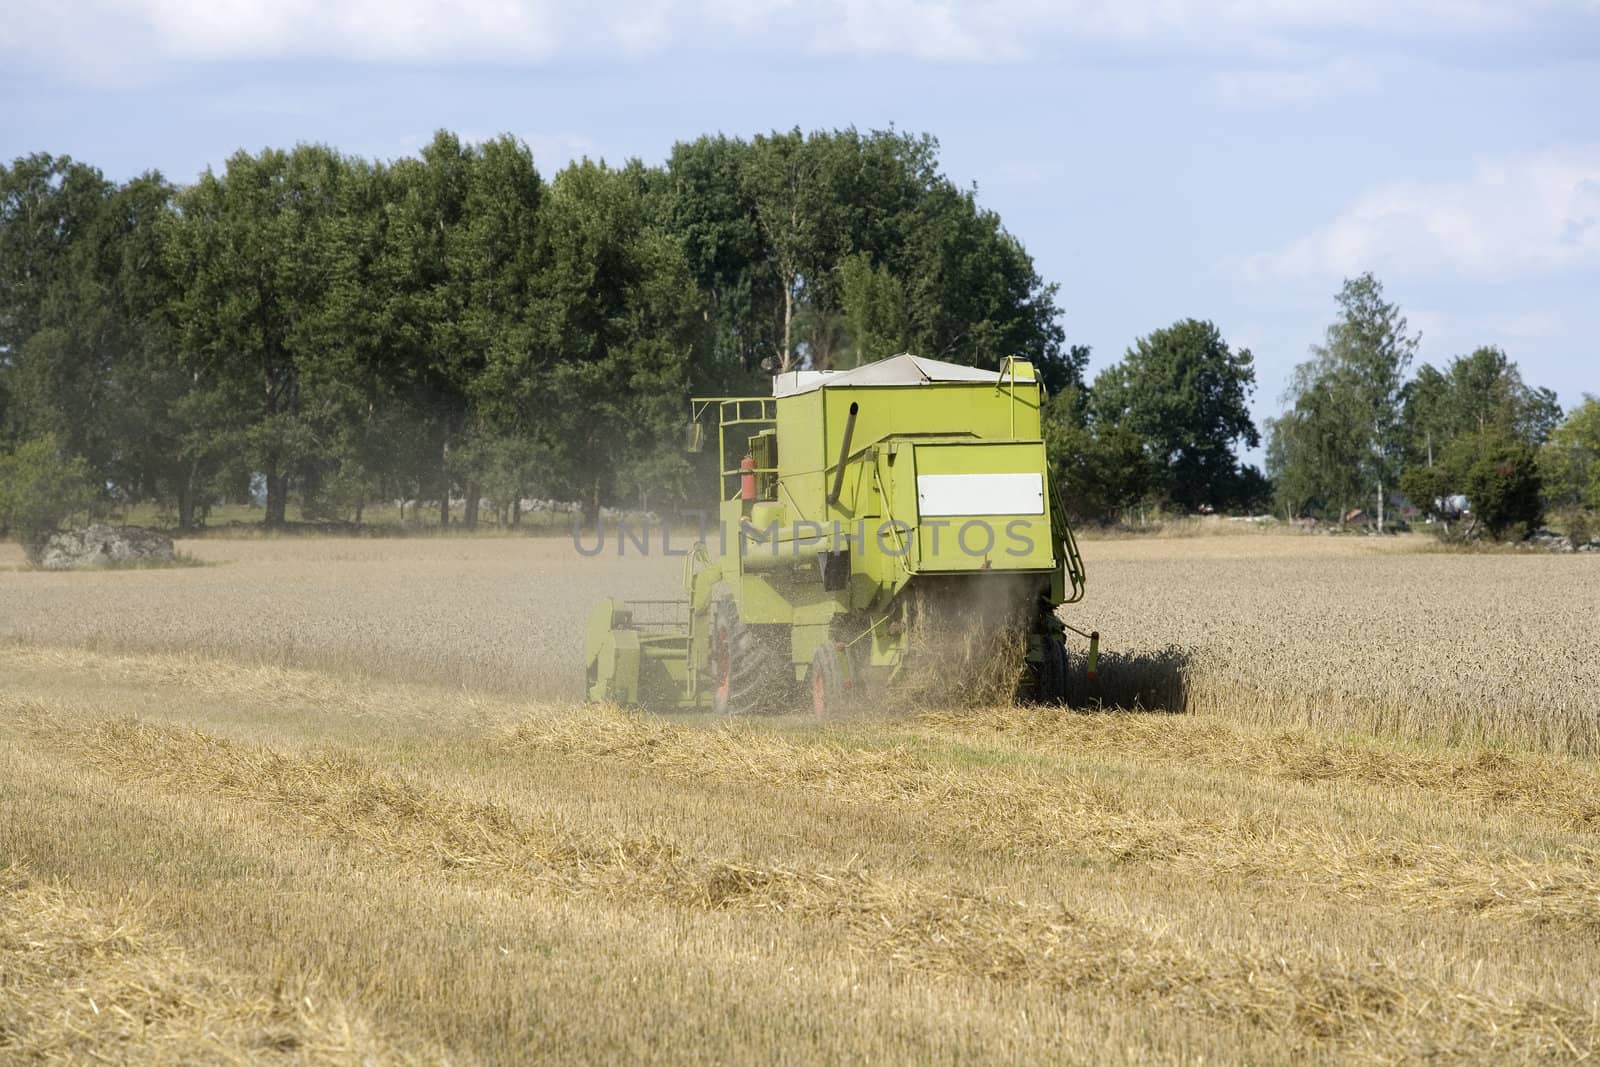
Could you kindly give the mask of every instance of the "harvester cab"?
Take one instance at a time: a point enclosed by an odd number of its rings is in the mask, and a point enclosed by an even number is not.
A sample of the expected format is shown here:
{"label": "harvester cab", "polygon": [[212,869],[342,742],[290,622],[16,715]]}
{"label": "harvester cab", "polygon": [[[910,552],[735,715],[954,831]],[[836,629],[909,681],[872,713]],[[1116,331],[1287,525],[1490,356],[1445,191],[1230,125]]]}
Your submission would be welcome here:
{"label": "harvester cab", "polygon": [[[729,714],[769,713],[804,707],[823,715],[879,689],[925,694],[926,699],[1026,698],[1056,704],[1065,701],[1069,665],[1058,607],[1082,599],[1084,568],[1048,467],[1040,430],[1041,386],[1030,363],[1008,358],[996,372],[904,354],[850,370],[786,372],[774,379],[773,396],[694,398],[695,426],[716,418],[721,481],[718,524],[686,559],[683,600],[664,602],[603,601],[591,615],[585,641],[588,699],[668,708],[712,707]],[[1089,671],[1098,650],[1091,634]]]}

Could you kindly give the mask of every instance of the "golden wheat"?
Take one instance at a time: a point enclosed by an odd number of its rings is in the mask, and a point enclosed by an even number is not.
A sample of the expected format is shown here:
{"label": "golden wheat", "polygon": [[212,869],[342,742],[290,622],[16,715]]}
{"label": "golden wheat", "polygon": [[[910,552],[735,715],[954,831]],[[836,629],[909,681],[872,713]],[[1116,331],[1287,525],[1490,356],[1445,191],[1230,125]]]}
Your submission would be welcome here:
{"label": "golden wheat", "polygon": [[[1600,656],[1594,653],[1592,606],[1600,601],[1600,559],[1585,557],[1428,554],[1415,539],[1240,535],[1168,540],[1093,541],[1084,548],[1091,575],[1090,596],[1064,615],[1102,632],[1105,651],[1097,680],[1080,679],[1074,695],[1081,705],[1192,712],[1355,733],[1386,733],[1449,744],[1494,743],[1549,752],[1600,753]],[[549,700],[571,699],[578,694],[581,636],[588,605],[601,595],[672,596],[681,560],[638,556],[584,558],[560,535],[511,539],[196,541],[182,547],[215,566],[174,572],[90,574],[0,573],[0,639],[92,648],[200,652],[245,663],[312,667],[356,674],[446,683]]]}
{"label": "golden wheat", "polygon": [[376,1039],[367,1023],[311,988],[272,987],[196,965],[171,939],[148,929],[138,910],[122,900],[103,905],[62,886],[40,882],[21,867],[0,870],[0,1056],[10,1062],[84,1062],[92,1060],[150,1063],[342,1063],[397,1062],[410,1058]]}

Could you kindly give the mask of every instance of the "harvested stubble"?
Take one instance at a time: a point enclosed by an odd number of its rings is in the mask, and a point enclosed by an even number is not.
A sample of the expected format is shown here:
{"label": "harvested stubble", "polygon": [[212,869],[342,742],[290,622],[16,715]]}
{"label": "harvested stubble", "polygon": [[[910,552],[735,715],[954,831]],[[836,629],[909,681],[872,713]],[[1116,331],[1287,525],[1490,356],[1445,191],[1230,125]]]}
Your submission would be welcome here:
{"label": "harvested stubble", "polygon": [[1568,829],[1600,830],[1600,776],[1593,764],[1559,756],[1479,748],[1399,748],[1361,737],[1332,737],[1304,731],[1261,731],[1214,718],[1175,730],[1171,721],[1161,717],[1102,714],[1064,716],[1044,708],[992,708],[945,712],[924,712],[916,719],[932,736],[976,741],[985,744],[1008,743],[1024,751],[1090,756],[1094,754],[1137,754],[1140,758],[1171,763],[1234,769],[1304,782],[1351,781],[1387,786],[1403,786],[1441,793],[1481,806],[1486,812],[1509,807],[1547,818]]}
{"label": "harvested stubble", "polygon": [[137,909],[124,900],[105,906],[59,885],[45,883],[16,866],[0,870],[0,1060],[14,1062],[264,1063],[360,1064],[403,1057],[374,1038],[369,1027],[336,1002],[309,988],[269,987],[193,963],[171,939],[148,929]]}
{"label": "harvested stubble", "polygon": [[[1202,878],[1234,877],[1243,872],[1268,871],[1351,896],[1375,896],[1404,907],[1488,912],[1509,919],[1600,932],[1600,851],[1575,846],[1558,858],[1531,859],[1513,854],[1486,855],[1424,841],[1392,838],[1374,842],[1360,832],[1296,827],[1254,814],[1200,820],[1142,811],[1136,798],[1055,769],[1011,766],[998,770],[945,767],[901,744],[889,748],[859,747],[847,733],[799,741],[739,723],[714,729],[680,727],[603,707],[575,715],[543,716],[508,731],[512,749],[543,748],[652,768],[685,781],[748,781],[821,793],[833,800],[872,805],[903,803],[926,809],[930,833],[1012,855],[1054,850],[1103,856],[1116,863],[1136,858]],[[1527,793],[1568,815],[1563,799],[1592,804],[1595,798]],[[923,719],[936,725],[962,719],[929,714]],[[1004,712],[978,713],[979,721]],[[1248,741],[1234,752],[1248,753]]]}
{"label": "harvested stubble", "polygon": [[[172,790],[269,807],[274,817],[293,816],[299,827],[394,863],[512,892],[538,888],[625,905],[659,903],[678,908],[745,911],[771,915],[775,921],[819,921],[837,925],[846,943],[867,956],[922,972],[1112,996],[1126,1004],[1157,997],[1166,1005],[1266,1031],[1304,1050],[1340,1048],[1353,1053],[1552,1055],[1596,1046],[1600,1025],[1574,1005],[1478,998],[1399,971],[1391,964],[1276,957],[1258,952],[1198,954],[1173,941],[1080,915],[1060,901],[1047,904],[872,872],[858,865],[801,867],[694,855],[668,840],[595,835],[548,815],[529,818],[494,804],[466,803],[346,753],[297,757],[196,732],[121,720],[62,727],[35,706],[28,715],[57,748],[76,749],[92,764],[117,776],[152,781]],[[849,780],[862,769],[861,762],[825,745],[801,781]],[[768,782],[786,777],[769,753],[731,761]],[[866,778],[882,778],[884,767],[868,760]],[[836,776],[817,769],[842,761]]]}

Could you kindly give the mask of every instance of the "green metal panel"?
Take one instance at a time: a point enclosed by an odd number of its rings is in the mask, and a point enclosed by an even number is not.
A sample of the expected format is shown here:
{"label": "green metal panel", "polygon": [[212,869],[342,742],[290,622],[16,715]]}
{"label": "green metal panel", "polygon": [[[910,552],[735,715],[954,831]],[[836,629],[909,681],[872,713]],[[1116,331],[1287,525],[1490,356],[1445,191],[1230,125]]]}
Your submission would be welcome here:
{"label": "green metal panel", "polygon": [[[901,586],[917,568],[919,560],[943,570],[982,569],[983,555],[958,561],[941,534],[913,535],[906,549],[889,522],[918,523],[914,476],[917,460],[899,445],[936,439],[948,442],[1034,442],[1027,460],[994,452],[968,461],[952,459],[941,464],[953,470],[1044,470],[1039,418],[1041,392],[1030,365],[1018,360],[1013,371],[982,382],[937,382],[900,386],[823,386],[776,400],[778,495],[788,524],[808,519],[857,540],[850,545],[852,577],[865,574],[885,591]],[[1024,520],[1007,544],[1032,550],[1006,556],[1003,546],[989,561],[990,567],[1048,570],[1053,564],[1047,516],[1006,515],[996,533],[997,546],[1007,535],[1006,520]],[[843,451],[845,466],[837,502],[827,500]],[[843,438],[855,405],[855,425],[847,447]],[[981,549],[985,539],[974,529],[967,540]],[[940,536],[942,552],[933,552],[932,537]]]}
{"label": "green metal panel", "polygon": [[1038,508],[988,511],[979,506],[963,514],[923,515],[919,505],[913,566],[919,573],[979,570],[1048,571],[1056,565],[1045,480],[1044,446],[1038,442],[972,442],[915,446],[915,477],[951,475],[971,479],[980,485],[991,475],[1038,478]]}
{"label": "green metal panel", "polygon": [[790,599],[786,598],[766,576],[745,572],[739,578],[734,592],[739,604],[741,618],[749,624],[787,624],[791,622],[793,611]]}
{"label": "green metal panel", "polygon": [[602,658],[606,665],[602,668],[601,689],[607,699],[624,704],[636,704],[639,699],[639,674],[640,660],[639,637],[637,631],[622,629],[614,631],[608,635]]}

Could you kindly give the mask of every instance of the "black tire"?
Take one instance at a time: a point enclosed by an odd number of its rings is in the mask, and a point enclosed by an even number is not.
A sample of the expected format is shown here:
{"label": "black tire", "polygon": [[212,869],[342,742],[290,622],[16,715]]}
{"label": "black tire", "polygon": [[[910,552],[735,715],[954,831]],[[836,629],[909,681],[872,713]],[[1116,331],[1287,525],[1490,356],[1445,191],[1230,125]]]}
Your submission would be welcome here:
{"label": "black tire", "polygon": [[837,650],[830,640],[818,647],[812,658],[807,677],[806,691],[812,712],[820,719],[835,718],[841,711],[844,699],[845,683],[841,661]]}
{"label": "black tire", "polygon": [[721,599],[715,605],[711,666],[715,709],[720,714],[734,715],[769,714],[782,710],[782,698],[790,678],[789,663],[772,644],[740,620],[736,604],[732,599]]}
{"label": "black tire", "polygon": [[1065,647],[1061,639],[1054,635],[1046,635],[1041,638],[1041,661],[1038,665],[1036,699],[1038,703],[1051,706],[1059,706],[1067,703],[1068,676],[1068,665]]}

